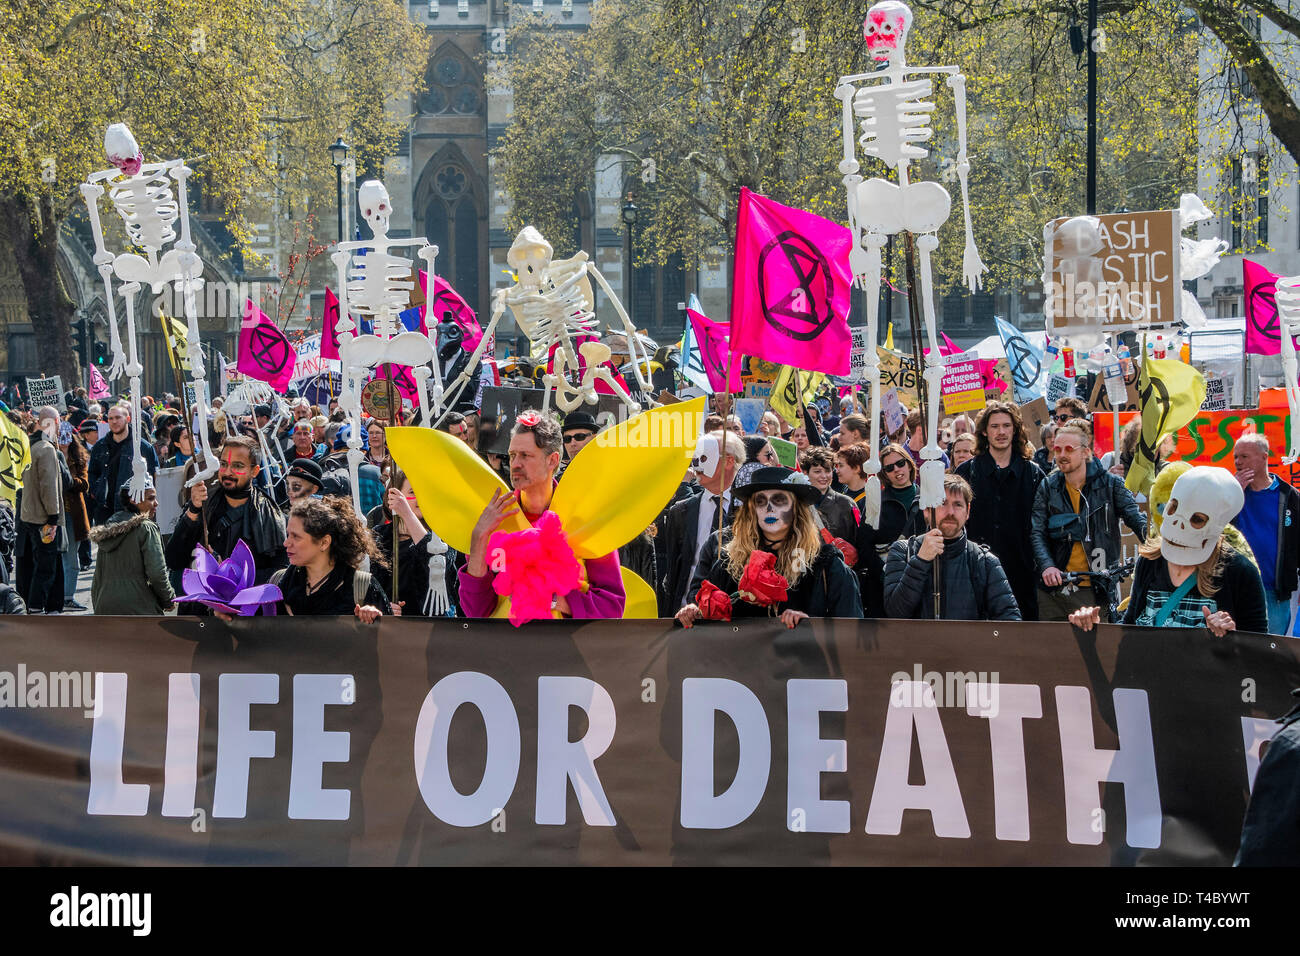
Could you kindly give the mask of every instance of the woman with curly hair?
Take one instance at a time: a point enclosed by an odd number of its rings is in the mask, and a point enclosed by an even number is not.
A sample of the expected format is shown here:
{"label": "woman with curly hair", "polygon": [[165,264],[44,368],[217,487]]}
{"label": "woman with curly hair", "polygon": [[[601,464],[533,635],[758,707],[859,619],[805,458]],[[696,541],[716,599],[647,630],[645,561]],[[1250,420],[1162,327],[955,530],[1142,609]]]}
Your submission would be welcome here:
{"label": "woman with curly hair", "polygon": [[[778,616],[788,629],[809,616],[862,618],[862,607],[856,575],[845,565],[840,550],[822,539],[814,514],[814,503],[820,494],[803,474],[779,466],[757,469],[748,484],[732,492],[743,501],[729,528],[724,529],[721,547],[717,535],[710,538],[700,556],[699,569],[709,569],[706,576],[693,581],[689,594],[697,597],[705,581],[726,595],[735,594],[755,551],[774,555],[773,570],[786,580],[786,599],[759,605],[742,597],[734,603],[733,616]],[[699,605],[691,602],[677,612],[676,619],[687,629],[704,614]]]}
{"label": "woman with curly hair", "polygon": [[373,565],[385,565],[384,559],[372,540],[362,520],[357,517],[348,498],[305,498],[294,505],[288,518],[285,545],[290,567],[274,574],[270,581],[280,587],[284,599],[277,605],[277,612],[295,615],[354,615],[366,623],[371,623],[389,608],[387,596],[377,576],[359,569],[364,557],[369,557]]}

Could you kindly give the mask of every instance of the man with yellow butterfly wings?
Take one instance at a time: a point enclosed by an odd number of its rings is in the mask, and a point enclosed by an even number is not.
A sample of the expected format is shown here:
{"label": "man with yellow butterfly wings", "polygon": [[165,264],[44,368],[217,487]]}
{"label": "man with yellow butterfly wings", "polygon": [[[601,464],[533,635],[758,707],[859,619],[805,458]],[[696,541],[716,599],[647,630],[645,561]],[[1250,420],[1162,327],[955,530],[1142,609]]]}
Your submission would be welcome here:
{"label": "man with yellow butterfly wings", "polygon": [[433,531],[450,546],[469,556],[460,573],[461,607],[467,617],[505,616],[510,598],[498,598],[492,582],[499,572],[487,545],[493,533],[526,531],[548,511],[558,518],[568,543],[582,566],[582,582],[569,593],[555,595],[555,615],[577,618],[656,617],[656,598],[652,587],[618,562],[617,551],[651,524],[678,487],[684,475],[701,426],[705,403],[702,398],[649,410],[601,433],[573,458],[558,484],[552,479],[560,460],[560,426],[536,413],[524,413],[513,428],[510,448],[512,492],[470,448],[450,435],[425,428],[390,428],[387,432],[390,452],[408,478]]}

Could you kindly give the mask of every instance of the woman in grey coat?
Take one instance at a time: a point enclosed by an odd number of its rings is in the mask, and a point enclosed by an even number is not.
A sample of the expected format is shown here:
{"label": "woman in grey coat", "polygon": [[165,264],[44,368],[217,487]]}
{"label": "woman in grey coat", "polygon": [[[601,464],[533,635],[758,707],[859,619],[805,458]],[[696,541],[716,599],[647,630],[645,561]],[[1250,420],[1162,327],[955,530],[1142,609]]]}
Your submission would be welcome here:
{"label": "woman in grey coat", "polygon": [[104,615],[159,615],[172,606],[175,595],[169,582],[160,532],[153,520],[157,509],[156,491],[150,482],[140,503],[133,502],[126,484],[119,491],[118,509],[107,522],[91,530],[90,535],[98,546],[91,596],[94,614]]}

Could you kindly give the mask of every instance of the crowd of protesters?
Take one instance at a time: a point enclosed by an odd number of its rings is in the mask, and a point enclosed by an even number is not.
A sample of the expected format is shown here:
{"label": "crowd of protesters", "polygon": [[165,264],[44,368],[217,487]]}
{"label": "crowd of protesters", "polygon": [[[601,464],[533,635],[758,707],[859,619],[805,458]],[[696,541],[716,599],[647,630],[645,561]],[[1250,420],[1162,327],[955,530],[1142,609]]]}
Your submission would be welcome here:
{"label": "crowd of protesters", "polygon": [[[750,435],[735,416],[710,415],[686,478],[653,524],[619,552],[584,561],[581,586],[555,598],[556,613],[579,618],[619,616],[625,604],[619,566],[635,569],[656,591],[659,615],[693,627],[717,593],[735,593],[755,552],[766,553],[787,587],[783,600],[736,607],[739,614],[771,614],[792,627],[809,616],[1072,621],[1082,627],[1111,619],[1151,624],[1147,596],[1165,594],[1195,575],[1192,599],[1205,605],[1204,626],[1219,634],[1235,629],[1287,633],[1300,560],[1300,494],[1268,469],[1269,448],[1263,435],[1245,434],[1235,446],[1235,475],[1244,499],[1222,548],[1195,569],[1169,563],[1139,501],[1123,484],[1137,447],[1141,420],[1125,429],[1116,452],[1096,457],[1087,405],[1071,397],[1057,402],[1051,422],[1031,432],[1014,404],[991,400],[973,419],[963,414],[942,420],[943,503],[921,509],[918,486],[926,426],[920,410],[907,411],[893,435],[882,426],[878,457],[870,449],[871,420],[851,395],[837,401],[828,395],[809,405],[795,426],[769,410]],[[130,404],[90,402],[80,388],[65,395],[67,413],[51,407],[4,410],[28,435],[31,461],[22,475],[15,513],[0,504],[0,609],[45,615],[89,610],[75,599],[82,574],[90,573],[93,614],[158,614],[174,609],[198,547],[226,560],[242,540],[251,552],[257,583],[279,585],[281,613],[485,617],[497,604],[486,541],[513,514],[537,524],[566,465],[601,429],[590,413],[524,416],[511,427],[507,452],[497,441],[497,423],[451,412],[438,426],[473,449],[514,490],[487,505],[464,556],[445,546],[426,521],[407,477],[389,455],[383,423],[365,420],[355,511],[348,459],[351,428],[335,401],[323,407],[293,396],[287,417],[260,405],[241,418],[225,415],[217,398],[204,438],[220,463],[214,480],[183,489],[179,516],[164,536],[154,522],[159,503],[153,480],[160,468],[196,469],[194,436],[179,399],[143,397],[141,423],[132,422]],[[867,521],[868,462],[879,458],[880,514]],[[1136,569],[1124,567],[1121,524],[1136,537]],[[148,476],[143,497],[129,490],[137,453]],[[782,466],[772,441],[779,438],[793,445],[794,467]],[[1135,593],[1124,611],[1119,582],[1133,572]],[[394,551],[399,569],[397,601],[390,596]],[[185,602],[179,613],[209,613],[202,605]]]}

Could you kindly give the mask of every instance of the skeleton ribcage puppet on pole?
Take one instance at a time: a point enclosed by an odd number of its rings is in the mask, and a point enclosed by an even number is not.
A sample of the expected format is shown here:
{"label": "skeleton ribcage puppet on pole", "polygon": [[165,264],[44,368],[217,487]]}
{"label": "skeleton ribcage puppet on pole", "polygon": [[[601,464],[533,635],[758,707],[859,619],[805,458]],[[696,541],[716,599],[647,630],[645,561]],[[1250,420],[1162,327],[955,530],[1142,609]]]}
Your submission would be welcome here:
{"label": "skeleton ribcage puppet on pole", "polygon": [[[441,410],[443,389],[435,357],[435,345],[428,335],[404,329],[398,315],[407,308],[413,285],[412,260],[389,253],[394,248],[413,247],[431,278],[438,249],[423,237],[391,239],[387,235],[393,206],[383,183],[370,179],[358,189],[358,205],[374,236],[368,241],[341,242],[331,257],[337,270],[339,291],[338,346],[342,369],[342,390],[339,401],[351,424],[348,446],[349,474],[354,506],[360,511],[359,466],[363,457],[360,392],[365,379],[374,368],[385,363],[410,366],[416,379],[422,425],[432,422],[428,378],[436,378],[432,393],[433,408]],[[368,318],[373,324],[373,334],[356,335],[352,314]]]}
{"label": "skeleton ribcage puppet on pole", "polygon": [[[198,331],[195,292],[202,284],[203,263],[197,255],[191,236],[187,196],[187,179],[192,171],[182,159],[146,164],[133,136],[124,124],[112,124],[105,133],[105,151],[113,168],[93,172],[80,188],[87,207],[95,244],[94,260],[104,284],[112,357],[109,378],[114,380],[125,371],[129,379],[133,427],[131,493],[135,501],[142,500],[148,470],[138,447],[141,438],[140,403],[142,366],[139,360],[134,308],[136,295],[145,284],[159,294],[171,283],[180,294],[190,342],[196,345],[190,352],[191,378],[197,400],[193,410],[200,427],[193,429],[197,471],[190,485],[215,475],[218,463],[208,446],[206,432],[207,408],[203,397],[205,370]],[[126,252],[116,255],[107,250],[97,204],[105,191],[105,182],[110,201],[121,218],[131,244],[144,251],[144,255]],[[126,352],[117,328],[113,278],[120,280],[126,320]],[[180,222],[179,239],[174,227]]]}
{"label": "skeleton ribcage puppet on pole", "polygon": [[466,369],[448,388],[449,406],[478,370],[481,357],[507,307],[531,343],[531,359],[542,364],[553,362],[543,381],[547,389],[542,410],[548,410],[553,391],[557,408],[567,413],[586,403],[595,404],[598,400],[597,382],[602,382],[634,413],[642,410],[610,372],[611,348],[599,340],[591,280],[595,281],[612,303],[626,335],[636,381],[643,396],[652,395],[647,359],[629,316],[605,278],[582,251],[567,260],[553,260],[553,248],[533,226],[520,230],[506,257],[515,274],[516,284],[499,290],[494,294],[492,319]]}
{"label": "skeleton ribcage puppet on pole", "polygon": [[[907,232],[915,234],[920,264],[919,288],[929,349],[925,373],[928,395],[927,442],[921,452],[920,507],[936,507],[944,501],[942,452],[937,441],[941,381],[945,371],[938,347],[930,255],[938,246],[936,232],[948,218],[952,203],[946,190],[937,183],[909,181],[909,163],[928,154],[920,145],[934,135],[928,123],[936,104],[928,99],[934,83],[921,75],[943,74],[954,96],[959,145],[955,170],[960,183],[965,216],[964,282],[974,292],[986,268],[975,247],[968,200],[964,77],[956,66],[917,68],[905,64],[905,45],[912,18],[909,7],[895,0],[887,0],[870,7],[864,26],[864,38],[872,58],[887,65],[872,73],[841,77],[834,94],[842,103],[843,162],[838,166],[847,189],[849,224],[854,239],[849,262],[858,285],[865,290],[868,310],[866,372],[871,391],[871,431],[865,521],[876,524],[880,507],[880,372],[876,352],[883,248],[889,236]],[[860,144],[865,155],[883,161],[897,176],[897,183],[877,178],[863,180],[855,153],[854,118],[860,120]]]}

